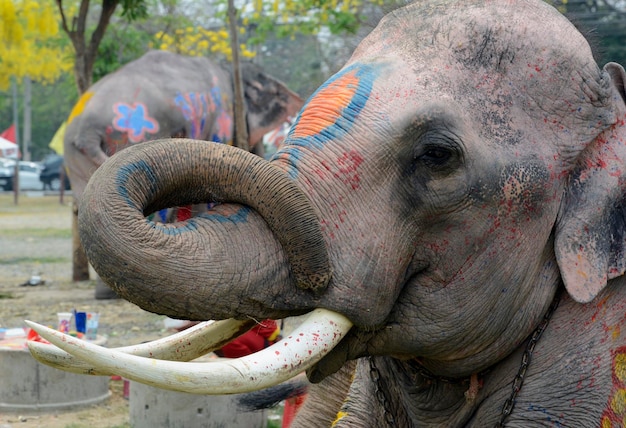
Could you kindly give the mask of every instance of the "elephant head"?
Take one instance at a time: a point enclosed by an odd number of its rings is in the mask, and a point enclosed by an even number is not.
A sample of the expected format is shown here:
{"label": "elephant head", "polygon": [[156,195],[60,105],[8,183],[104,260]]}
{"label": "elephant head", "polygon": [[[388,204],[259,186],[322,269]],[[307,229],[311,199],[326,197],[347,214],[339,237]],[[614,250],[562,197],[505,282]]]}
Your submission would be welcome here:
{"label": "elephant head", "polygon": [[[387,384],[402,389],[395,396],[406,401],[383,410],[396,413],[399,426],[442,422],[442,414],[458,425],[487,426],[498,420],[498,411],[508,392],[524,342],[542,321],[556,295],[562,302],[553,316],[562,339],[547,333],[543,350],[595,354],[608,390],[611,386],[611,359],[626,343],[624,314],[626,143],[625,70],[612,62],[599,69],[584,38],[562,15],[542,1],[431,0],[413,3],[388,15],[358,47],[349,62],[307,101],[281,150],[267,163],[231,148],[167,141],[133,148],[110,160],[90,183],[81,208],[81,233],[92,265],[119,294],[149,311],[187,319],[276,318],[301,314],[322,307],[350,321],[333,334],[346,335],[331,351],[326,344],[308,352],[327,352],[308,374],[316,382],[340,369],[349,360],[376,355],[397,369],[384,372]],[[183,223],[159,226],[144,217],[158,208],[207,199],[223,202],[209,213]],[[599,305],[617,328],[607,341],[564,335]],[[447,386],[437,380],[482,377],[480,400],[465,400],[462,387]],[[380,402],[372,392],[373,407],[361,406],[359,416],[379,415]],[[528,394],[541,394],[541,384],[529,381]],[[548,367],[548,351],[536,359],[537,367]],[[360,384],[354,397],[367,398],[369,389]],[[608,310],[608,301],[618,302],[616,311]]]}

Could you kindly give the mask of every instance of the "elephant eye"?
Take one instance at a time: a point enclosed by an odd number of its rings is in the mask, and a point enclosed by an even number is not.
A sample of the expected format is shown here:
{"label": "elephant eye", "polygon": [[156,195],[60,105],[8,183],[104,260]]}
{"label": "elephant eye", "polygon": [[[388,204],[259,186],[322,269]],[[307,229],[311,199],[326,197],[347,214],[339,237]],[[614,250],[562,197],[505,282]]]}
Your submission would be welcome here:
{"label": "elephant eye", "polygon": [[439,146],[433,146],[429,147],[426,147],[423,153],[419,156],[419,160],[426,164],[431,166],[438,167],[446,165],[452,158],[454,156],[454,152],[450,148]]}

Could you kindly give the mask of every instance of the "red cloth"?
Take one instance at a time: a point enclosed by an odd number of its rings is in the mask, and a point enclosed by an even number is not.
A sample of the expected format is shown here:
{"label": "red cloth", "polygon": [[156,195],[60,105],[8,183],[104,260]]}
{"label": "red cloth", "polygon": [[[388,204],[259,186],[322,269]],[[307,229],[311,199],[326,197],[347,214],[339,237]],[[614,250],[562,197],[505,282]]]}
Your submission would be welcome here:
{"label": "red cloth", "polygon": [[192,205],[185,205],[187,206],[178,207],[177,216],[176,220],[179,221],[185,221],[191,218],[192,216]]}
{"label": "red cloth", "polygon": [[0,135],[0,137],[4,138],[10,141],[11,142],[16,143],[16,139],[15,124],[12,124],[10,127],[3,131]]}
{"label": "red cloth", "polygon": [[268,319],[258,324],[246,333],[222,347],[216,354],[229,358],[237,358],[254,353],[263,349],[275,342],[280,331],[276,321]]}
{"label": "red cloth", "polygon": [[304,402],[307,394],[302,394],[285,400],[284,407],[282,422],[282,428],[289,428],[298,411]]}

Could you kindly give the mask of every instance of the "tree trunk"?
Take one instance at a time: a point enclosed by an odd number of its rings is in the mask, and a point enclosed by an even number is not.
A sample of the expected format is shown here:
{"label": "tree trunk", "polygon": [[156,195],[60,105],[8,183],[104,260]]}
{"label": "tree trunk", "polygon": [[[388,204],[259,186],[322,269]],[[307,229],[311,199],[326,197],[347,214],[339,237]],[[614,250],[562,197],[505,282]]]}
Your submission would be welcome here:
{"label": "tree trunk", "polygon": [[82,281],[89,280],[89,263],[79,237],[78,228],[78,206],[76,201],[74,199],[72,206],[72,261],[73,265],[72,280],[75,281]]}
{"label": "tree trunk", "polygon": [[237,12],[234,6],[233,0],[228,0],[228,16],[230,35],[230,42],[232,54],[233,79],[234,89],[234,104],[235,126],[235,146],[240,148],[246,151],[250,150],[248,138],[248,131],[246,122],[243,86],[240,67],[238,35],[237,30]]}
{"label": "tree trunk", "polygon": [[[88,44],[86,40],[87,19],[89,10],[90,0],[81,0],[77,15],[70,24],[66,18],[62,0],[55,0],[61,17],[63,30],[67,33],[73,45],[75,53],[74,75],[79,95],[83,94],[88,90],[92,83],[93,66],[97,55],[97,51],[112,16],[120,0],[103,0],[98,24],[92,33]],[[72,277],[74,281],[89,280],[89,264],[78,235],[77,221],[78,207],[74,201],[72,210],[73,264],[73,270]]]}

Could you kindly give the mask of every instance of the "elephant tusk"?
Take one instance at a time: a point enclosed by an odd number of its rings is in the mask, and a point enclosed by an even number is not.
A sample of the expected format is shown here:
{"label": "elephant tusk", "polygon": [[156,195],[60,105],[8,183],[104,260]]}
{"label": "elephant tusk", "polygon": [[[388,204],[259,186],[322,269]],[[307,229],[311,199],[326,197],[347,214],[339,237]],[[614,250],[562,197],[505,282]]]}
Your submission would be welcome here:
{"label": "elephant tusk", "polygon": [[268,348],[253,354],[236,359],[222,359],[211,362],[177,362],[145,358],[106,348],[72,337],[30,321],[25,322],[44,338],[73,355],[92,364],[102,372],[113,373],[138,382],[168,390],[198,394],[209,395],[242,393],[269,387],[289,379],[311,367],[336,346],[352,327],[352,323],[343,315],[323,309],[316,309],[292,334]]}
{"label": "elephant tusk", "polygon": [[[247,331],[255,325],[255,321],[251,320],[242,321],[230,319],[228,320],[202,322],[178,333],[150,342],[137,345],[115,348],[116,351],[143,357],[156,359],[178,361],[189,361],[195,359],[223,346],[231,340]],[[53,345],[40,342],[28,341],[28,347],[33,357],[42,363],[59,369],[78,374],[101,375],[113,375],[114,373],[101,370],[86,362],[60,349]]]}

